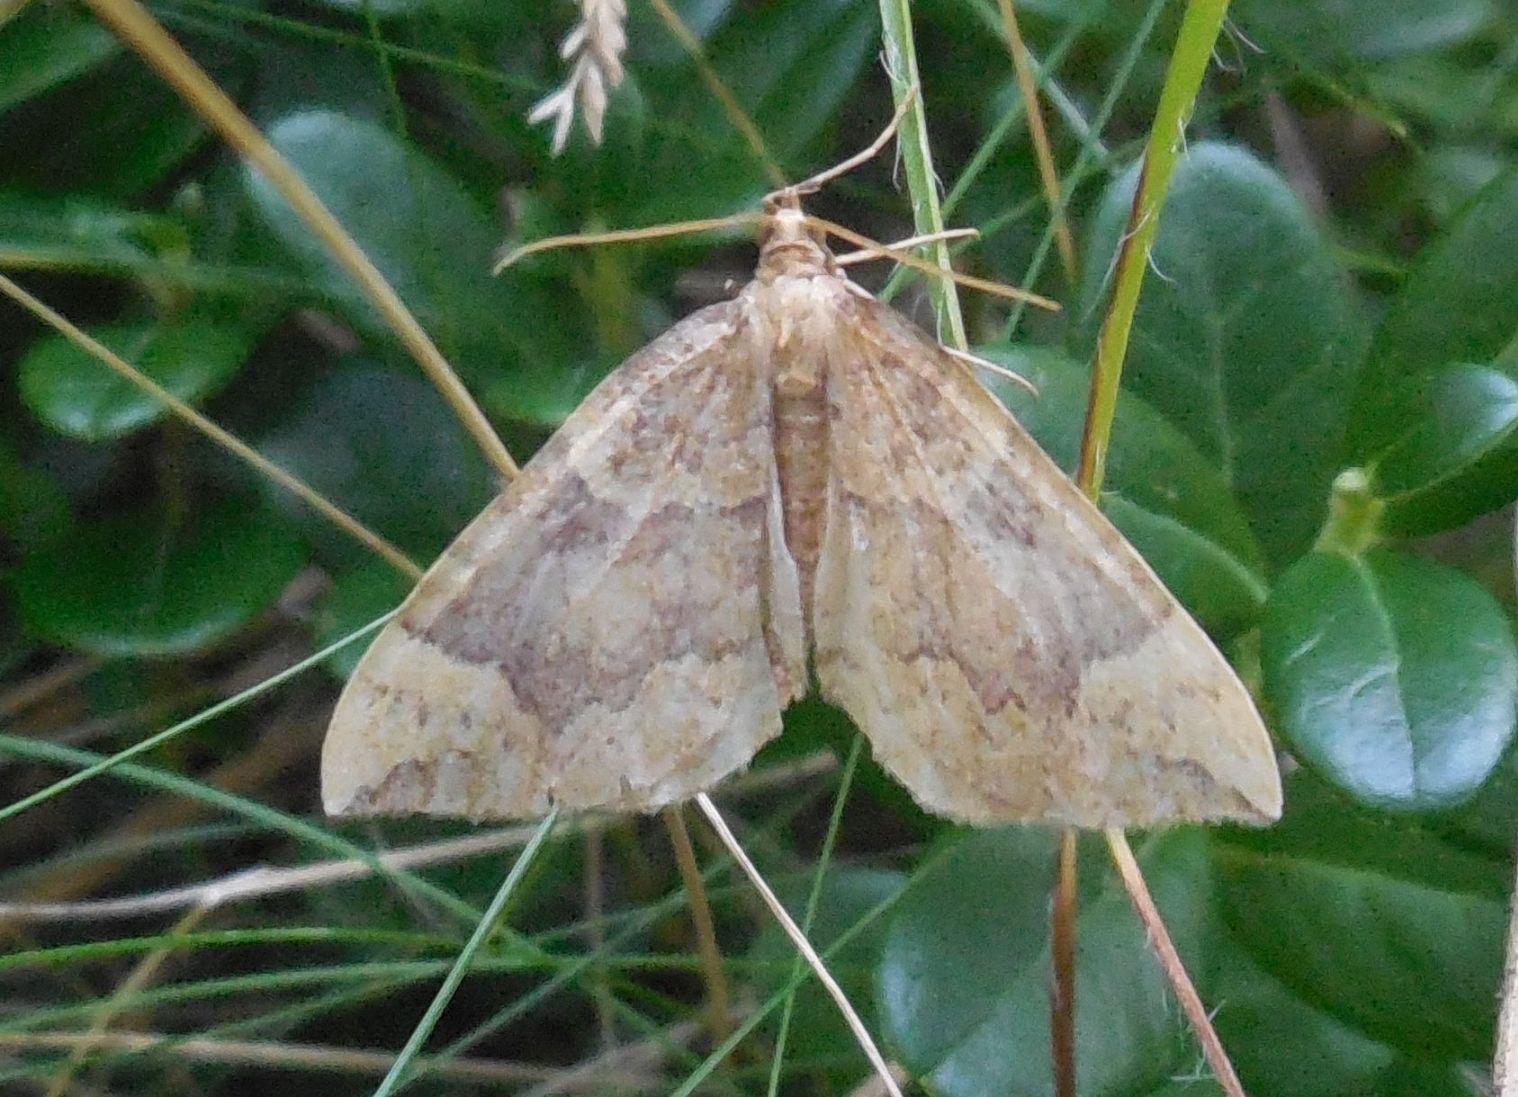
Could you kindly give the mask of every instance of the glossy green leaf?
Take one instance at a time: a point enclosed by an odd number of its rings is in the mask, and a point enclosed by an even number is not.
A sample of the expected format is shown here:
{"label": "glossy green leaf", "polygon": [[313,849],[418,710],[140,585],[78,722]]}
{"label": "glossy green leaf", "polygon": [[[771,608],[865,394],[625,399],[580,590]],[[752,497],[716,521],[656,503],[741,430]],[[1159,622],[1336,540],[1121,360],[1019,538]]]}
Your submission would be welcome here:
{"label": "glossy green leaf", "polygon": [[0,546],[23,550],[38,546],[63,534],[73,524],[66,495],[53,476],[45,470],[25,463],[9,438],[0,435]]}
{"label": "glossy green leaf", "polygon": [[[160,401],[57,333],[35,342],[19,365],[22,399],[39,419],[58,432],[81,440],[98,442],[123,437],[170,414]],[[219,390],[247,360],[258,330],[234,319],[192,316],[176,322],[150,320],[104,326],[89,333],[172,394],[187,402],[195,402]]]}
{"label": "glossy green leaf", "polygon": [[[869,1067],[831,997],[812,979],[798,988],[788,1039],[788,1061],[843,1057],[833,1071],[841,1082],[857,1079]],[[831,868],[824,882],[808,938],[817,949],[824,950],[870,910],[900,891],[907,880],[903,873],[890,870],[842,865]],[[828,959],[828,967],[873,1032],[878,1030],[872,1003],[873,980],[882,945],[885,921],[881,918]],[[773,922],[768,924],[750,949],[750,959],[759,964],[762,982],[772,992],[778,990],[789,980],[796,955],[794,946]],[[811,887],[810,879],[801,879],[779,889],[780,896],[799,925],[802,921]]]}
{"label": "glossy green leaf", "polygon": [[[6,177],[14,185],[44,193],[79,193],[119,199],[135,198],[164,179],[206,138],[206,125],[172,88],[135,58],[121,58],[102,64],[25,102],[0,117],[0,144],[7,149]],[[235,73],[204,58],[218,80],[235,88]]]}
{"label": "glossy green leaf", "polygon": [[186,230],[172,217],[132,211],[92,198],[73,196],[63,199],[10,190],[0,190],[0,249],[28,265],[85,270],[133,269],[151,263],[156,242],[185,245]]}
{"label": "glossy green leaf", "polygon": [[[594,218],[618,217],[628,226],[730,214],[753,202],[773,187],[760,161],[713,96],[691,96],[692,80],[700,80],[682,52],[664,69],[636,73],[643,100],[637,112],[638,135],[630,132],[626,115],[619,127],[608,117],[606,147],[593,151],[586,142],[570,147],[580,174],[596,173]],[[878,46],[878,10],[875,5],[836,0],[777,0],[716,26],[706,44],[712,65],[757,126],[769,152],[784,170],[799,176],[817,167],[805,154],[826,129]],[[628,109],[620,88],[611,109]],[[667,31],[659,27],[653,36],[668,39]]]}
{"label": "glossy green leaf", "polygon": [[1518,375],[1485,365],[1458,364],[1429,374],[1419,384],[1406,386],[1406,400],[1397,413],[1403,428],[1379,453],[1363,456],[1356,462],[1369,467],[1375,495],[1387,505],[1381,522],[1384,529],[1404,534],[1423,534],[1456,527],[1479,515],[1499,508],[1518,497]]}
{"label": "glossy green leaf", "polygon": [[[1140,398],[1126,391],[1120,397],[1110,442],[1102,508],[1152,565],[1169,588],[1216,636],[1229,636],[1252,623],[1263,607],[1266,593],[1260,549],[1225,480],[1194,444]],[[980,351],[1026,377],[1038,391],[1037,397],[1006,379],[991,377],[986,381],[1067,473],[1075,470],[1089,391],[1089,370],[1056,353],[1023,347],[990,348]]]}
{"label": "glossy green leaf", "polygon": [[224,638],[276,599],[304,561],[303,546],[273,514],[230,498],[183,514],[166,514],[160,507],[135,510],[80,528],[25,556],[14,576],[20,613],[29,628],[55,641],[91,653],[110,656],[157,656],[192,651]]}
{"label": "glossy green leaf", "polygon": [[1250,38],[1273,47],[1283,48],[1313,64],[1328,65],[1350,58],[1363,59],[1385,58],[1431,50],[1472,38],[1493,20],[1494,10],[1491,0],[1383,0],[1372,5],[1343,0],[1298,0],[1286,4],[1263,0],[1245,0],[1238,5],[1236,16]]}
{"label": "glossy green leaf", "polygon": [[[413,581],[384,560],[371,560],[335,576],[331,586],[320,599],[312,624],[316,647],[332,644],[397,607],[413,587]],[[346,680],[374,639],[372,635],[356,641],[329,657],[325,666],[336,677]]]}
{"label": "glossy green leaf", "polygon": [[[878,10],[875,5],[854,3],[850,0],[790,0],[765,6],[730,30],[718,30],[711,45],[713,64],[731,86],[739,101],[747,105],[773,153],[784,162],[796,154],[823,128],[854,85],[857,74],[878,47]],[[716,124],[721,107],[711,98],[702,99],[703,111]]]}
{"label": "glossy green leaf", "polygon": [[[495,394],[498,405],[520,418],[549,423],[561,421],[594,379],[575,341],[582,336],[575,312],[562,306],[537,282],[515,270],[493,277],[491,271],[501,236],[473,197],[439,165],[373,123],[324,109],[291,113],[269,129],[270,141],[305,177],[416,314],[464,379]],[[260,175],[249,170],[245,180],[261,216],[334,298],[347,302],[348,316],[374,336],[391,337],[346,274],[337,269],[308,229]]]}
{"label": "glossy green leaf", "polygon": [[1231,832],[1214,849],[1224,916],[1235,938],[1262,968],[1305,1001],[1371,1039],[1423,1060],[1482,1060],[1489,1056],[1507,915],[1506,900],[1511,871],[1505,857],[1484,858],[1440,841],[1418,826],[1350,806],[1305,771],[1287,781],[1285,818],[1272,829]]}
{"label": "glossy green leaf", "polygon": [[[1374,1084],[1395,1063],[1397,1052],[1317,1007],[1259,966],[1242,944],[1230,939],[1218,946],[1215,955],[1216,987],[1212,999],[1217,1005],[1214,1023],[1247,1092],[1262,1097],[1339,1097],[1344,1094],[1379,1092]],[[1221,864],[1231,867],[1242,856],[1235,847],[1214,842]],[[1230,886],[1235,877],[1220,873]]]}
{"label": "glossy green leaf", "polygon": [[1358,800],[1385,809],[1426,811],[1450,807],[1473,794],[1492,772],[1513,735],[1518,714],[1518,651],[1506,616],[1484,588],[1450,567],[1381,549],[1358,559],[1326,552],[1308,554],[1284,575],[1271,594],[1263,625],[1262,659],[1266,696],[1276,716],[1275,726],[1298,757]]}
{"label": "glossy green leaf", "polygon": [[105,26],[80,9],[35,3],[3,26],[3,39],[6,64],[0,67],[0,113],[72,80],[120,52],[123,47]]}
{"label": "glossy green leaf", "polygon": [[[1145,281],[1130,340],[1123,382],[1188,436],[1235,490],[1271,562],[1281,565],[1308,547],[1319,524],[1330,482],[1338,470],[1344,418],[1362,343],[1360,311],[1329,242],[1285,180],[1246,151],[1221,144],[1194,145],[1177,167],[1153,254],[1155,270]],[[1131,168],[1110,188],[1102,203],[1086,255],[1079,316],[1086,324],[1084,347],[1090,349],[1106,298],[1106,276],[1125,226],[1138,173]]]}
{"label": "glossy green leaf", "polygon": [[[274,462],[302,479],[364,524],[425,562],[443,548],[497,492],[496,481],[478,450],[436,391],[417,375],[359,359],[347,359],[285,408],[283,418],[260,439],[259,448]],[[275,484],[260,482],[269,503],[284,512],[326,555],[345,561],[365,560],[369,552]]]}
{"label": "glossy green leaf", "polygon": [[1505,243],[1518,238],[1518,168],[1514,168],[1483,189],[1443,233],[1418,253],[1416,264],[1388,308],[1365,359],[1350,437],[1354,453],[1378,453],[1402,428],[1401,417],[1387,412],[1406,400],[1406,389],[1422,386],[1428,373],[1455,363],[1497,362],[1518,331],[1518,251]]}
{"label": "glossy green leaf", "polygon": [[[895,911],[881,962],[879,984],[883,1031],[891,1048],[931,1092],[948,1097],[1045,1095],[1050,1091],[1048,1016],[1048,900],[1053,870],[1054,836],[1047,831],[1021,828],[968,833],[955,837],[953,850],[927,877],[915,878]],[[1083,873],[1077,961],[1077,1053],[1083,1093],[1094,1095],[1146,1092],[1183,1068],[1192,1055],[1184,1027],[1125,893],[1114,883],[1096,889],[1090,871]],[[1177,945],[1193,972],[1205,971],[1210,886],[1202,832],[1180,828],[1148,843],[1139,859]],[[1086,865],[1101,865],[1100,845],[1092,843]]]}

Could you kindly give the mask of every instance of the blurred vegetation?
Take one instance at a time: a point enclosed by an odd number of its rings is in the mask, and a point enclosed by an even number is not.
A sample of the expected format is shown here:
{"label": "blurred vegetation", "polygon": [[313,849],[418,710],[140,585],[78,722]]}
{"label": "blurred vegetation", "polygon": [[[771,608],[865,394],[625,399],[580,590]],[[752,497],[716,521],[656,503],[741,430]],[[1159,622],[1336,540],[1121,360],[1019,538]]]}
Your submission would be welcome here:
{"label": "blurred vegetation", "polygon": [[[1286,818],[1270,830],[1179,827],[1138,843],[1152,889],[1254,1097],[1480,1094],[1492,1047],[1517,810],[1513,502],[1518,490],[1518,14],[1498,0],[1402,0],[1373,4],[1239,0],[1196,108],[1133,328],[1103,506],[1234,659],[1260,698],[1288,768]],[[325,878],[202,907],[140,898],[264,866],[293,867],[474,832],[425,820],[336,828],[320,817],[314,766],[321,730],[354,648],[63,792],[16,802],[281,670],[395,605],[409,581],[14,305],[0,304],[0,747],[6,755],[0,862],[4,900],[62,907],[3,912],[0,1093],[367,1093],[401,1045],[504,873],[511,847],[360,881]],[[559,158],[526,113],[566,77],[557,47],[576,15],[562,0],[164,0],[151,9],[303,174],[398,289],[523,459],[616,361],[753,267],[743,232],[542,254],[491,278],[498,249],[554,233],[632,227],[748,209],[769,187],[763,169],[654,11],[632,0],[625,67],[598,148],[577,131]],[[440,550],[497,488],[490,468],[366,303],[278,196],[224,148],[195,113],[81,7],[34,0],[0,26],[0,267],[159,382],[423,561]],[[932,1094],[1048,1093],[1046,924],[1054,839],[1038,829],[972,833],[926,818],[866,760],[833,836],[826,826],[839,779],[807,761],[853,739],[840,714],[808,701],[756,767],[774,783],[727,800],[750,850],[800,913],[819,869],[818,945],[850,932],[837,970],[891,1053]],[[950,222],[981,229],[960,266],[1058,298],[1057,315],[965,293],[968,326],[980,352],[1017,366],[1041,392],[997,388],[1050,451],[1072,468],[1085,410],[1088,365],[1180,10],[1178,3],[1027,0],[1018,11],[1036,59],[1081,267],[1072,282],[1061,272],[994,0],[923,0],[914,9],[923,98]],[[669,1091],[692,1076],[706,1051],[689,917],[661,830],[623,819],[597,855],[573,827],[560,828],[448,1012],[408,1093]],[[844,0],[687,0],[677,5],[789,178],[801,178],[866,144],[891,114],[876,5]],[[1096,843],[1082,849],[1078,1051],[1083,1095],[1216,1094]],[[725,953],[744,1016],[787,982],[792,958],[719,852],[706,858]],[[826,1001],[809,985],[797,998],[780,1091],[843,1094],[866,1076],[864,1060]],[[914,231],[887,155],[817,195],[813,211],[885,241]],[[779,1013],[774,1010],[700,1092],[764,1092]],[[895,304],[931,324],[917,277],[895,276]],[[607,1034],[650,1052],[638,1061],[608,1058]],[[587,907],[586,863],[604,881],[604,911]],[[131,899],[124,915],[86,905],[108,895]]]}

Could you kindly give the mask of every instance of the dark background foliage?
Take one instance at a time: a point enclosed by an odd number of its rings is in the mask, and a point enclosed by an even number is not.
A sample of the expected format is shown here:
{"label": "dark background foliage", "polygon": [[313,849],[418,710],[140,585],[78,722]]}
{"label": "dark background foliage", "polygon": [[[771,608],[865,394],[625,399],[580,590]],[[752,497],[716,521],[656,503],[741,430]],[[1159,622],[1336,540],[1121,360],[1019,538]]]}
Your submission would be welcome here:
{"label": "dark background foliage", "polygon": [[[1133,331],[1102,505],[1231,656],[1260,698],[1288,770],[1286,818],[1270,830],[1178,828],[1136,841],[1153,889],[1251,1094],[1478,1094],[1492,1048],[1518,790],[1510,748],[1518,705],[1512,506],[1518,482],[1518,16],[1496,0],[1236,3],[1187,137]],[[557,48],[575,8],[546,0],[171,1],[152,9],[306,177],[412,308],[522,458],[615,362],[752,268],[743,232],[542,254],[490,277],[499,248],[560,232],[632,227],[748,209],[769,188],[763,171],[662,22],[633,0],[626,68],[598,148],[578,133],[560,158],[525,114],[565,76]],[[131,53],[78,7],[36,0],[0,27],[0,265],[139,368],[422,560],[438,552],[497,488],[489,467],[368,305],[288,207]],[[8,804],[258,680],[393,607],[408,580],[14,306],[0,308],[0,717]],[[30,1091],[63,1071],[113,1092],[368,1092],[375,1078],[359,1065],[317,1071],[310,1047],[398,1048],[504,870],[498,855],[380,882],[329,884],[227,906],[165,942],[173,917],[9,921],[0,1090]],[[977,348],[1027,374],[1041,395],[996,386],[1050,452],[1072,468],[1085,411],[1087,369],[1180,8],[1174,4],[1028,0],[1019,12],[1046,75],[1047,113],[1080,251],[1075,281],[1062,274],[992,0],[926,0],[913,9],[925,104],[951,221],[982,229],[961,266],[1059,299],[1057,315],[965,295]],[[818,864],[828,873],[815,910],[819,945],[851,931],[838,971],[894,1055],[931,1092],[958,1096],[1048,1093],[1046,924],[1053,837],[1035,829],[971,833],[929,820],[866,761],[832,840],[823,840],[836,780],[812,775],[733,802],[747,842],[799,912]],[[317,812],[314,751],[349,650],[128,765],[0,820],[0,874],[7,900],[143,894],[265,863],[284,866],[461,832],[426,822],[331,828]],[[607,918],[585,922],[582,841],[567,833],[549,847],[511,917],[432,1045],[477,1032],[463,1055],[563,1067],[598,1053],[597,1007],[631,1040],[699,1016],[688,925],[660,831],[630,820],[606,842]],[[876,5],[842,0],[688,0],[679,7],[789,178],[802,178],[867,142],[891,114]],[[1083,856],[1078,1039],[1083,1094],[1214,1093],[1098,843]],[[790,954],[714,855],[713,883],[730,975],[748,1000],[763,1001],[790,976]],[[782,1090],[842,1094],[865,1064],[824,999],[799,995]],[[819,194],[813,210],[883,240],[913,232],[888,155]],[[85,1031],[114,993],[108,1028],[267,1043],[275,1063],[103,1044],[74,1067],[42,1034]],[[759,765],[780,772],[853,737],[837,712],[806,702]],[[703,1088],[761,1093],[774,1017]],[[649,1088],[674,1090],[702,1055],[672,1052]],[[931,326],[920,284],[897,274],[894,303]],[[438,1074],[414,1082],[415,1092],[486,1092]],[[141,986],[122,984],[163,946]]]}

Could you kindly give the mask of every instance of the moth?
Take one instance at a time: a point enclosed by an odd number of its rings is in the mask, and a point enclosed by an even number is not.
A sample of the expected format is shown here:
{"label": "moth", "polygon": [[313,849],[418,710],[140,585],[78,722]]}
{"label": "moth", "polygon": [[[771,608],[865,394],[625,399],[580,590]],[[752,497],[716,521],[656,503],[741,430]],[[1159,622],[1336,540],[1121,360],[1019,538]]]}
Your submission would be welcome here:
{"label": "moth", "polygon": [[419,813],[485,819],[532,817],[559,808],[650,811],[707,790],[745,765],[781,729],[781,712],[813,686],[852,717],[880,762],[929,811],[971,824],[1034,823],[1123,828],[1174,820],[1274,820],[1282,798],[1272,744],[1247,691],[1222,656],[1134,550],[956,356],[847,278],[790,193],[766,202],[756,277],[732,299],[691,314],[607,376],[519,475],[434,564],[361,661],[338,702],[324,746],[321,773],[325,810],[334,816]]}

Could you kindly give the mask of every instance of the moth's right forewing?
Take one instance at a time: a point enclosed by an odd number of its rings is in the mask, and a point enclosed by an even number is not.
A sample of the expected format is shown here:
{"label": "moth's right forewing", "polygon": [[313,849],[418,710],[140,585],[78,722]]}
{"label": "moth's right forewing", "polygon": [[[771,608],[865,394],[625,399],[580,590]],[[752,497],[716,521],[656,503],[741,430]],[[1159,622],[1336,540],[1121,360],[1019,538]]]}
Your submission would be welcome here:
{"label": "moth's right forewing", "polygon": [[779,513],[767,363],[756,355],[742,297],[681,322],[606,378],[513,483],[440,558],[358,666],[334,713],[322,757],[324,803],[331,814],[423,813],[484,818],[518,818],[542,813],[550,805],[648,810],[687,798],[747,764],[760,744],[780,731],[780,711],[805,684],[797,593],[775,525]]}
{"label": "moth's right forewing", "polygon": [[819,568],[814,618],[817,669],[823,692],[853,715],[879,760],[931,811],[974,823],[1041,822],[1095,827],[1135,826],[1177,819],[1270,819],[1279,812],[1280,787],[1270,740],[1245,689],[1221,655],[1124,539],[968,372],[911,324],[872,299],[844,298],[830,394],[833,416],[829,520]]}

